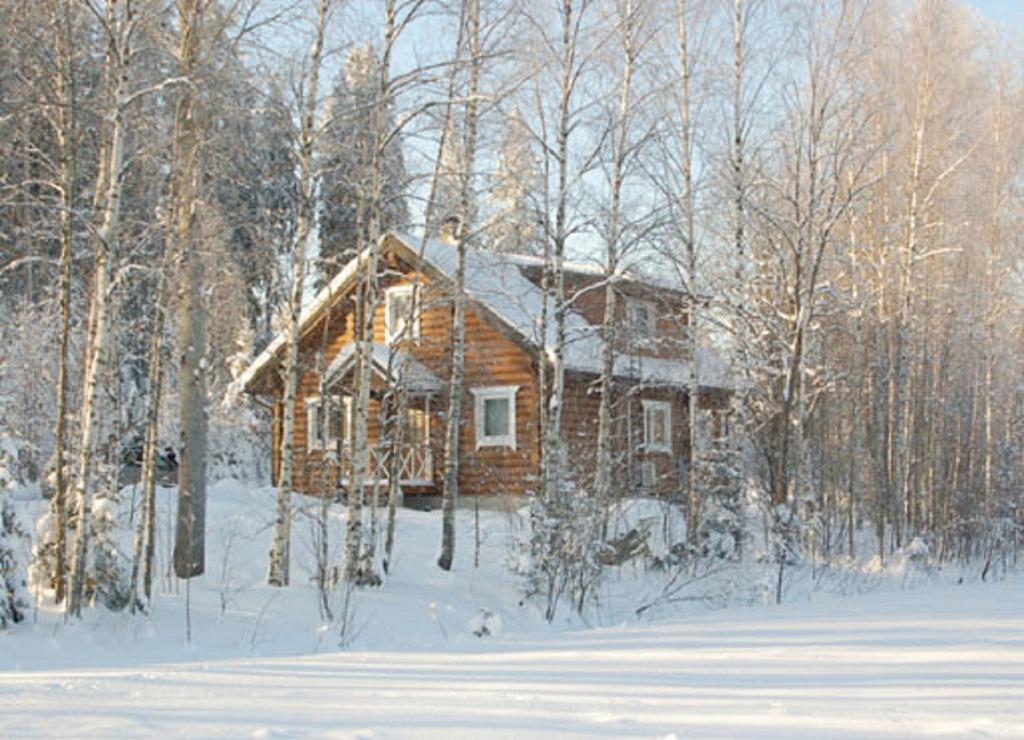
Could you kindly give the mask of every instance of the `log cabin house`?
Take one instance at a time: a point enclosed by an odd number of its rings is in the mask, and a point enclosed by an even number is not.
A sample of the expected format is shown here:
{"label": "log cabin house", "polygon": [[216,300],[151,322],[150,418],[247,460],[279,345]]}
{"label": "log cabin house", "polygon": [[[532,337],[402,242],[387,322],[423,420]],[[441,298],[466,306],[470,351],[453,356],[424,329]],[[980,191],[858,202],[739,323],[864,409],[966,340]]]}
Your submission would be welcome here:
{"label": "log cabin house", "polygon": [[[466,315],[463,415],[460,439],[460,493],[523,495],[537,489],[541,463],[541,365],[549,370],[554,331],[541,332],[545,298],[541,285],[542,261],[534,257],[500,254],[468,248],[465,265]],[[389,233],[383,237],[371,352],[373,369],[368,436],[371,447],[371,467],[381,485],[396,472],[405,494],[440,494],[452,330],[451,287],[457,252],[451,241],[419,241]],[[686,294],[624,274],[616,283],[618,323],[613,410],[617,488],[633,494],[671,494],[685,488],[689,451],[687,391],[694,354],[689,339]],[[294,430],[295,490],[310,494],[342,494],[351,465],[352,400],[356,375],[356,294],[365,264],[362,257],[352,260],[315,297],[300,317],[299,374]],[[595,469],[605,288],[603,271],[590,265],[566,263],[566,292],[574,298],[566,319],[565,394],[562,422],[571,476],[586,486]],[[267,398],[272,408],[272,468],[275,486],[280,473],[283,385],[280,374],[286,340],[283,334],[275,338],[236,381],[236,389]],[[697,349],[701,380],[699,404],[705,417],[700,423],[714,436],[726,433],[729,378],[726,367],[714,352]],[[396,451],[392,433],[395,408],[403,408],[401,443]]]}

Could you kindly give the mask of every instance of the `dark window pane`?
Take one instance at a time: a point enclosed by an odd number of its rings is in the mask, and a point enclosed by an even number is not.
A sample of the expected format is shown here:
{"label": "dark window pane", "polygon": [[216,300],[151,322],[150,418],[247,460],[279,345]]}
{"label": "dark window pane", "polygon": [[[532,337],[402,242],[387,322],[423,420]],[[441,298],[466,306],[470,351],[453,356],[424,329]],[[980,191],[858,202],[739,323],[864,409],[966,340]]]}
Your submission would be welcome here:
{"label": "dark window pane", "polygon": [[489,437],[494,436],[505,436],[509,434],[509,403],[508,399],[501,398],[497,399],[484,399],[484,434]]}

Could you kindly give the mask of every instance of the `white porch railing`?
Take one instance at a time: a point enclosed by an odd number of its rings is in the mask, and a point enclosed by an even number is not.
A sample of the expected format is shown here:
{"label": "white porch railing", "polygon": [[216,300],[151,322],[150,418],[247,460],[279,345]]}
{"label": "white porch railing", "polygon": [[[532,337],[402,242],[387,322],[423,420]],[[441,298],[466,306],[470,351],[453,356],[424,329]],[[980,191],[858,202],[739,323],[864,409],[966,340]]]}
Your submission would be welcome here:
{"label": "white porch railing", "polygon": [[[433,485],[433,468],[432,449],[426,444],[404,445],[399,452],[398,469],[399,483],[409,485]],[[387,484],[391,468],[391,455],[393,450],[390,445],[376,445],[369,448],[369,468],[366,475],[366,484]],[[352,447],[346,444],[341,447],[339,459],[340,465],[340,481],[342,485],[347,485],[351,479],[354,457]]]}

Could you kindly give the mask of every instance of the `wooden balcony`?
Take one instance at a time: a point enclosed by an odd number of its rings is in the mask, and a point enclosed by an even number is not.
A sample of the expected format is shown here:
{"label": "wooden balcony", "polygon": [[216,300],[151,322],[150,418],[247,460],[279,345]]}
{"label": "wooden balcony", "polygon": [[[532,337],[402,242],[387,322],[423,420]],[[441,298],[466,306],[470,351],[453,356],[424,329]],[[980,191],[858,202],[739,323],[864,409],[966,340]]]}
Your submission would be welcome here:
{"label": "wooden balcony", "polygon": [[[414,487],[434,487],[433,451],[427,444],[413,444],[401,447],[397,463],[399,485]],[[369,451],[369,468],[366,475],[365,485],[387,485],[393,468],[392,459],[393,447],[389,445],[372,445]],[[354,459],[353,451],[351,445],[345,444],[340,447],[338,458],[340,468],[339,485],[346,488],[350,483]]]}

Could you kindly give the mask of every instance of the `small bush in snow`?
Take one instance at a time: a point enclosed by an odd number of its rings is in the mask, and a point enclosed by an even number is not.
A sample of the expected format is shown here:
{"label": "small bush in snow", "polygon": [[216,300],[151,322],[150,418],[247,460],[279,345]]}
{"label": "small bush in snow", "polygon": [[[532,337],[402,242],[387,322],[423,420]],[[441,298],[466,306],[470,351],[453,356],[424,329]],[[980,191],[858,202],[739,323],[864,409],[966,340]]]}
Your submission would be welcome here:
{"label": "small bush in snow", "polygon": [[24,611],[29,605],[25,574],[19,555],[26,548],[28,536],[17,520],[12,506],[5,500],[0,503],[0,628],[5,628],[24,619]]}
{"label": "small bush in snow", "polygon": [[525,569],[528,597],[538,597],[543,600],[546,620],[553,620],[560,602],[567,597],[578,613],[582,613],[588,599],[593,596],[601,574],[600,556],[604,549],[603,527],[604,517],[600,506],[594,497],[570,484],[566,484],[557,500],[547,501],[539,497],[532,499],[530,505],[529,559]]}
{"label": "small bush in snow", "polygon": [[722,442],[709,445],[701,459],[700,478],[706,487],[707,495],[706,509],[701,522],[700,534],[701,554],[705,557],[732,560],[739,559],[743,541],[745,537],[744,500],[741,469],[739,464],[738,453],[732,445]]}
{"label": "small bush in snow", "polygon": [[496,636],[501,633],[502,625],[501,617],[490,610],[481,608],[467,623],[467,628],[474,636],[479,637]]}
{"label": "small bush in snow", "polygon": [[116,498],[108,495],[96,498],[92,513],[92,565],[89,580],[91,597],[112,611],[120,611],[129,605],[131,597],[129,585],[130,563],[130,551],[127,542],[120,542],[131,529],[119,521],[119,507]]}

